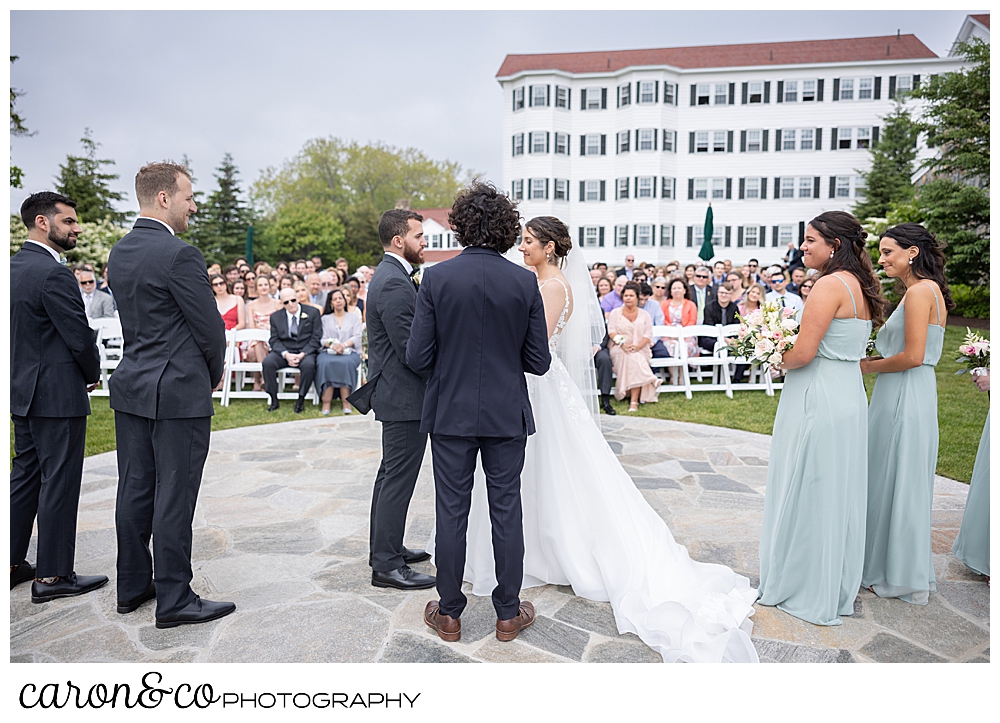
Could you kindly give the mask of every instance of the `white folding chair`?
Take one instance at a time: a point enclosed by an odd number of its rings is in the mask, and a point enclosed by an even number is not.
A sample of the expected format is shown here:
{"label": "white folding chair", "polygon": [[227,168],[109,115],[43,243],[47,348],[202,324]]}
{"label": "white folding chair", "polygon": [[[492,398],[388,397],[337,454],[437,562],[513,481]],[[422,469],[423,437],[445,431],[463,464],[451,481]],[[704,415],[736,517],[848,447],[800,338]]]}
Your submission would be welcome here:
{"label": "white folding chair", "polygon": [[733,356],[729,350],[727,340],[737,336],[740,328],[740,324],[731,324],[720,327],[720,340],[716,345],[716,355],[726,360],[726,365],[730,368],[726,370],[728,377],[732,375],[737,365],[746,365],[748,369],[747,382],[731,381],[730,385],[732,390],[763,390],[769,396],[773,396],[773,386],[768,365],[753,365],[745,358]]}
{"label": "white folding chair", "polygon": [[[688,364],[695,367],[699,383],[692,385],[692,391],[724,391],[728,397],[732,398],[731,380],[727,372],[728,360],[714,352],[722,339],[721,334],[722,324],[713,326],[707,325],[698,325],[682,327],[688,335],[696,337],[696,341],[700,341],[700,337],[708,337],[714,340],[712,355],[702,355],[688,358]],[[707,368],[712,371],[712,381],[706,384],[702,382],[702,371]]]}
{"label": "white folding chair", "polygon": [[255,398],[268,399],[267,393],[263,391],[244,391],[248,373],[252,381],[252,374],[262,372],[262,363],[245,361],[239,359],[238,348],[241,342],[263,341],[267,342],[270,337],[269,331],[262,329],[244,329],[227,332],[227,351],[226,355],[227,371],[225,377],[226,382],[223,389],[222,406],[228,406],[231,398]]}
{"label": "white folding chair", "polygon": [[99,352],[100,377],[99,386],[90,393],[95,396],[110,396],[108,381],[111,373],[121,362],[123,351],[121,322],[116,318],[89,319],[91,327],[97,330],[96,341]]}
{"label": "white folding chair", "polygon": [[[692,327],[661,326],[654,326],[652,332],[653,337],[660,337],[666,340],[678,340],[676,345],[679,350],[679,355],[665,358],[654,358],[650,360],[650,364],[653,369],[669,369],[671,373],[672,385],[660,385],[659,392],[684,392],[688,399],[692,399],[692,388],[688,366],[689,360],[687,350],[686,339],[691,336],[686,330]],[[670,343],[665,340],[665,345],[671,347]]]}

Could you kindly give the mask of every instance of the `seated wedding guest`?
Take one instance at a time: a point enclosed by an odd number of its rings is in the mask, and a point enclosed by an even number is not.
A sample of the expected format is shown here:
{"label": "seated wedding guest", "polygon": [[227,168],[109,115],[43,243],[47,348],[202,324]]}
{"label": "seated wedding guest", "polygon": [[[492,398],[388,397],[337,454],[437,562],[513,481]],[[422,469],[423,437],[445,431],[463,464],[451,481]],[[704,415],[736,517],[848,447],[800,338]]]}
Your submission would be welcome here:
{"label": "seated wedding guest", "polygon": [[346,399],[356,385],[362,340],[362,329],[361,322],[357,315],[348,313],[345,292],[335,288],[327,297],[323,311],[321,344],[325,348],[317,356],[316,387],[321,397],[321,414],[329,415],[335,389],[339,392],[343,415],[351,414],[351,405]]}
{"label": "seated wedding guest", "polygon": [[93,271],[82,270],[77,277],[84,304],[85,312],[88,319],[101,318],[114,318],[114,302],[110,294],[96,290],[96,277]]}
{"label": "seated wedding guest", "polygon": [[238,267],[234,265],[229,265],[224,269],[223,275],[226,281],[231,284],[237,278],[241,275]]}
{"label": "seated wedding guest", "polygon": [[287,263],[281,260],[273,269],[277,272],[278,278],[280,278],[285,275],[287,275],[289,271],[289,267]]}
{"label": "seated wedding guest", "polygon": [[305,272],[306,278],[310,274],[315,273],[316,269],[315,263],[310,259],[305,260]]}
{"label": "seated wedding guest", "polygon": [[[683,277],[679,276],[668,280],[667,299],[665,309],[665,326],[691,326],[697,324],[697,308],[694,303],[687,298],[688,292],[688,287]],[[680,357],[679,340],[668,338],[666,346],[671,357]],[[692,337],[685,340],[688,356],[698,356],[697,341]]]}
{"label": "seated wedding guest", "polygon": [[647,283],[647,276],[644,271],[636,270],[633,275],[632,282],[639,284]]}
{"label": "seated wedding guest", "polygon": [[679,270],[680,266],[679,262],[675,261],[671,261],[666,264],[665,269],[666,275],[670,275],[673,274]]}
{"label": "seated wedding guest", "polygon": [[729,259],[723,259],[723,265],[725,274],[728,275],[733,269],[732,261]]}
{"label": "seated wedding guest", "polygon": [[281,276],[279,280],[278,287],[279,292],[284,289],[294,289],[294,285],[296,280],[296,276],[292,274],[286,274]]}
{"label": "seated wedding guest", "polygon": [[[329,270],[324,270],[318,273],[319,282],[320,286],[319,287],[322,292],[326,295],[335,287],[335,283],[336,276]],[[325,304],[325,297],[324,299],[324,306]]]}
{"label": "seated wedding guest", "polygon": [[799,290],[800,292],[800,297],[803,301],[804,304],[815,283],[815,279],[808,276],[802,283]]}
{"label": "seated wedding guest", "polygon": [[635,272],[634,256],[631,254],[627,254],[624,261],[624,266],[616,271],[616,275],[620,277],[622,276],[626,277],[626,281],[632,280]]}
{"label": "seated wedding guest", "polygon": [[314,308],[322,312],[323,306],[311,301],[308,288],[306,282],[298,281],[293,285],[293,289],[300,304]]}
{"label": "seated wedding guest", "polygon": [[306,263],[304,259],[296,259],[293,270],[290,264],[290,271],[292,271],[301,278],[305,277],[306,271]]}
{"label": "seated wedding guest", "polygon": [[726,280],[725,275],[726,277],[725,264],[722,260],[714,262],[712,270],[711,286],[718,287]]}
{"label": "seated wedding guest", "polygon": [[232,286],[232,294],[241,300],[245,304],[247,300],[246,296],[247,292],[246,283],[243,279],[238,279]]}
{"label": "seated wedding guest", "polygon": [[[347,283],[341,288],[346,294],[348,305],[348,312],[356,314],[365,322],[364,309],[364,302],[357,297],[357,291],[358,279],[355,277],[350,277]],[[351,280],[355,281],[352,285]]]}
{"label": "seated wedding guest", "polygon": [[590,273],[591,280],[595,287],[596,288],[598,281],[603,277],[603,273],[598,269],[591,269],[589,273]]}
{"label": "seated wedding guest", "polygon": [[[736,319],[737,309],[736,304],[732,302],[731,297],[733,289],[731,283],[727,281],[718,287],[716,296],[709,304],[705,311],[704,324],[709,325],[727,325],[740,322]],[[715,337],[699,337],[699,344],[704,351],[710,354],[714,353],[715,343],[719,340]]]}
{"label": "seated wedding guest", "polygon": [[710,300],[715,297],[715,288],[710,284],[711,276],[711,272],[707,266],[699,266],[694,273],[694,284],[688,288],[688,298],[695,303],[697,312],[697,324],[703,323],[705,309]]}
{"label": "seated wedding guest", "polygon": [[209,275],[216,274],[222,275],[222,269],[221,265],[217,263],[212,263],[214,264],[208,265],[207,272]]}
{"label": "seated wedding guest", "polygon": [[659,304],[661,305],[661,311],[663,310],[663,306],[667,299],[667,278],[661,275],[654,277],[651,287],[653,294],[652,298]]}
{"label": "seated wedding guest", "polygon": [[801,286],[806,277],[805,269],[802,267],[795,267],[790,273],[791,281],[786,288],[788,292],[801,296],[800,292]]}
{"label": "seated wedding guest", "polygon": [[599,261],[594,263],[593,268],[603,270],[601,271],[605,272],[609,271],[607,263]]}
{"label": "seated wedding guest", "polygon": [[612,292],[601,299],[600,304],[602,310],[605,314],[609,314],[613,310],[623,304],[623,300],[621,296],[622,291],[628,281],[627,277],[623,275],[618,275],[615,279]]}
{"label": "seated wedding guest", "polygon": [[223,276],[219,275],[209,276],[218,310],[223,320],[226,331],[245,328],[246,322],[244,305],[240,299],[231,292],[231,286]]}
{"label": "seated wedding guest", "polygon": [[607,278],[601,277],[598,281],[596,288],[599,302],[606,296],[612,292],[612,283]]}
{"label": "seated wedding guest", "polygon": [[771,291],[766,294],[765,300],[771,302],[775,302],[784,308],[791,308],[797,311],[802,309],[803,303],[801,298],[787,290],[787,280],[782,270],[778,266],[773,266],[768,269],[766,274],[771,288]]}
{"label": "seated wedding guest", "polygon": [[730,294],[730,301],[735,304],[741,303],[746,289],[743,286],[743,280],[742,276],[736,269],[727,273],[726,277],[726,281],[730,283],[732,287],[732,290]]}
{"label": "seated wedding guest", "polygon": [[649,314],[638,306],[640,290],[636,284],[630,282],[625,284],[621,294],[623,303],[611,311],[608,320],[609,350],[617,379],[614,396],[621,401],[628,393],[630,399],[629,412],[637,411],[639,403],[654,402],[658,400],[658,389],[661,381],[652,371],[649,362],[652,357],[652,321]]}
{"label": "seated wedding guest", "polygon": [[245,291],[244,298],[247,302],[257,298],[257,286],[256,282],[257,276],[252,270],[245,275],[243,279]]}
{"label": "seated wedding guest", "polygon": [[[262,275],[257,278],[257,287],[258,297],[246,305],[246,328],[259,329],[270,331],[270,317],[276,311],[281,310],[281,304],[269,295],[270,284],[273,280],[270,276]],[[245,344],[242,350],[242,357],[244,361],[253,362],[262,362],[270,350],[268,343],[264,341],[253,341]],[[255,372],[253,376],[254,380],[254,391],[262,391],[262,380],[260,372]]]}
{"label": "seated wedding guest", "polygon": [[324,291],[321,286],[320,274],[317,272],[310,272],[307,276],[304,282],[308,291],[308,299],[310,303],[318,306],[321,310],[325,304],[326,298],[328,291]]}
{"label": "seated wedding guest", "polygon": [[[665,325],[663,309],[660,302],[654,298],[652,288],[645,283],[638,284],[640,290],[639,307],[644,310],[650,315],[653,327],[661,326]],[[653,358],[665,358],[669,356],[669,353],[659,336],[652,336],[651,351]]]}
{"label": "seated wedding guest", "polygon": [[316,368],[316,357],[319,350],[322,333],[321,314],[314,308],[300,305],[294,291],[286,288],[278,293],[283,309],[272,313],[270,320],[270,343],[271,350],[262,362],[265,389],[270,397],[269,413],[280,408],[278,397],[277,376],[280,369],[290,368],[299,370],[298,380],[299,392],[294,408],[296,415],[304,410],[304,400],[313,382]]}
{"label": "seated wedding guest", "polygon": [[742,302],[738,306],[738,313],[745,318],[748,315],[759,308],[764,300],[766,292],[760,284],[753,283],[746,291]]}
{"label": "seated wedding guest", "polygon": [[697,268],[695,264],[688,264],[684,267],[683,274],[686,283],[690,286],[694,281],[694,277],[696,268]]}
{"label": "seated wedding guest", "polygon": [[[265,277],[268,282],[268,287],[269,291],[268,296],[273,300],[277,301],[278,295],[278,280],[274,275],[270,275]],[[258,286],[258,293],[260,290],[260,286]]]}
{"label": "seated wedding guest", "polygon": [[604,270],[604,275],[609,281],[613,287],[618,277],[613,270]]}
{"label": "seated wedding guest", "polygon": [[764,278],[758,273],[759,263],[757,259],[751,258],[744,267],[747,269],[747,276],[749,283],[760,283],[763,287],[764,283]]}
{"label": "seated wedding guest", "polygon": [[337,269],[342,271],[345,275],[349,274],[349,265],[347,259],[343,257],[339,257],[335,262],[334,265]]}

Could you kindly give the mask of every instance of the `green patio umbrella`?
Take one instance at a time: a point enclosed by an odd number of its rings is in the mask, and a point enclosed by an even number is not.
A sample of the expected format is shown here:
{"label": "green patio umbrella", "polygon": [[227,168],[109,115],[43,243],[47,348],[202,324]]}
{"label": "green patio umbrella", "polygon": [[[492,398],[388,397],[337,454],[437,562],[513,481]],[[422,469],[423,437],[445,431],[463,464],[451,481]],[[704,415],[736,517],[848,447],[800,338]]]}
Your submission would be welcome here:
{"label": "green patio umbrella", "polygon": [[697,256],[707,262],[713,258],[715,254],[712,242],[712,238],[714,234],[713,213],[711,204],[709,204],[706,214],[704,225],[704,238],[703,243]]}
{"label": "green patio umbrella", "polygon": [[252,224],[248,228],[246,234],[245,256],[248,264],[252,266],[254,262],[253,253],[253,248],[254,230]]}

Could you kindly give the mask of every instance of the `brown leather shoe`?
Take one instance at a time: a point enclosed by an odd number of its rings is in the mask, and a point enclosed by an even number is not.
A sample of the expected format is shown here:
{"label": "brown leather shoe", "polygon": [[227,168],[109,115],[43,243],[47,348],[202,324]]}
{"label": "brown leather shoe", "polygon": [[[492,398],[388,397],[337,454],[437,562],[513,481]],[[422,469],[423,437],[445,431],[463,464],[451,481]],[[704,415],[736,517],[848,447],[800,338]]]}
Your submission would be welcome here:
{"label": "brown leather shoe", "polygon": [[430,627],[435,630],[441,639],[448,642],[455,642],[460,639],[461,631],[461,624],[459,618],[453,618],[440,612],[439,601],[431,601],[426,604],[423,618],[425,623]]}
{"label": "brown leather shoe", "polygon": [[496,626],[496,635],[497,639],[504,642],[508,642],[514,640],[523,629],[532,625],[535,620],[535,611],[532,603],[528,601],[521,601],[519,607],[517,616],[507,620],[502,620],[498,619]]}

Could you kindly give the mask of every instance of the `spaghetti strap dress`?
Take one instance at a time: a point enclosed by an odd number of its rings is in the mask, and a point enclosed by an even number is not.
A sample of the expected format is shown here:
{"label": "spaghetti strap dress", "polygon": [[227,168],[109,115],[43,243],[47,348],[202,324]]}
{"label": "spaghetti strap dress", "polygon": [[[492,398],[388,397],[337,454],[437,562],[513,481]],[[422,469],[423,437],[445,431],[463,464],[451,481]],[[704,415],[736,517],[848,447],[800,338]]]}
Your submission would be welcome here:
{"label": "spaghetti strap dress", "polygon": [[986,576],[990,576],[990,453],[989,449],[990,433],[990,417],[988,413],[975,461],[969,490],[960,530],[952,549],[957,558],[973,571]]}

